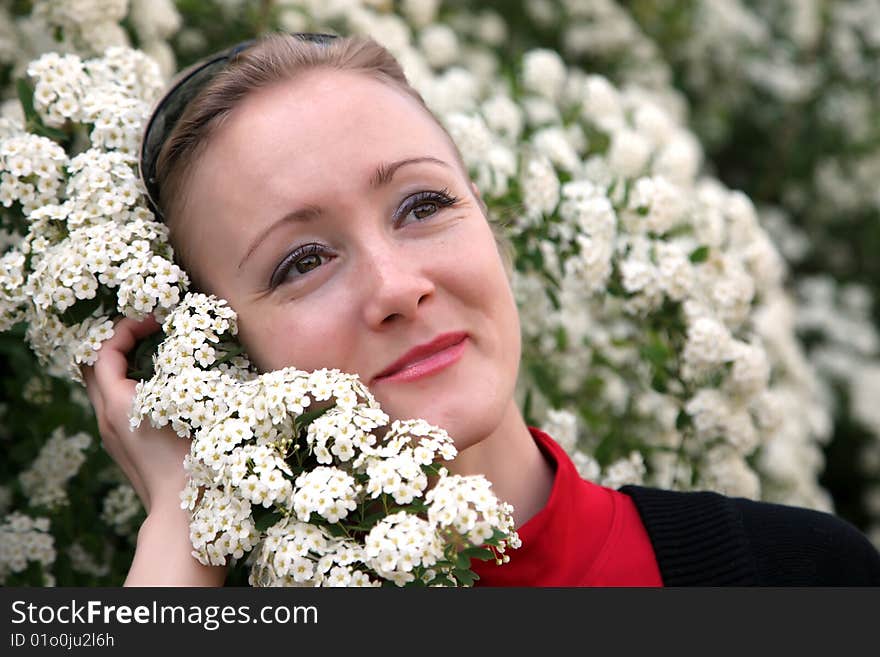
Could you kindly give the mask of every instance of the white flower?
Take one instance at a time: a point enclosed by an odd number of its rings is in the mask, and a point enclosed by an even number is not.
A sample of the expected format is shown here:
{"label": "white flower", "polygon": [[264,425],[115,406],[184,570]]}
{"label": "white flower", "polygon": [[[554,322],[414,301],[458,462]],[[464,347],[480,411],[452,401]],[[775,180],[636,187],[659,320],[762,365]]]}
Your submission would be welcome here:
{"label": "white flower", "polygon": [[45,568],[55,562],[56,554],[53,535],[49,533],[49,519],[44,517],[32,517],[16,511],[5,516],[0,522],[0,583],[5,582],[9,574],[23,572],[31,561],[40,564]]}
{"label": "white flower", "polygon": [[549,127],[537,131],[532,137],[532,142],[535,147],[536,151],[546,156],[555,165],[564,171],[572,173],[578,170],[580,166],[580,159],[576,151],[570,143],[569,136],[559,128]]}
{"label": "white flower", "polygon": [[682,375],[690,379],[695,379],[708,373],[733,358],[733,339],[726,327],[718,321],[709,317],[698,317],[688,326],[687,341],[683,353]]}
{"label": "white flower", "polygon": [[303,521],[308,521],[312,512],[322,516],[330,523],[336,523],[357,507],[355,480],[345,472],[335,468],[319,466],[314,469],[298,476],[295,483],[296,489],[293,496],[293,504],[298,518]]}
{"label": "white flower", "polygon": [[445,116],[445,126],[460,152],[466,166],[475,168],[485,157],[486,153],[492,146],[492,136],[482,119],[479,115],[468,115],[460,113],[453,113]]}
{"label": "white flower", "polygon": [[525,88],[551,100],[556,100],[561,93],[565,82],[567,72],[562,58],[555,51],[544,49],[537,49],[527,52],[522,59],[522,81]]}
{"label": "white flower", "polygon": [[601,485],[609,488],[616,489],[629,484],[634,484],[639,485],[644,483],[644,477],[646,470],[643,457],[640,452],[631,452],[627,458],[618,460],[607,467],[601,480]]}
{"label": "white flower", "polygon": [[29,498],[31,506],[52,508],[68,503],[66,483],[75,476],[86,459],[84,452],[90,445],[91,439],[89,435],[81,432],[70,436],[65,435],[62,428],[58,428],[44,445],[37,457],[30,467],[20,473],[19,477],[24,493]]}
{"label": "white flower", "polygon": [[486,100],[480,106],[481,113],[488,128],[503,138],[507,143],[515,144],[523,129],[524,121],[523,111],[509,96],[498,94]]}
{"label": "white flower", "polygon": [[414,579],[412,572],[416,567],[431,567],[443,556],[442,541],[432,523],[409,513],[399,512],[384,517],[370,531],[364,540],[365,552],[369,564],[382,576],[400,585],[410,582]]}
{"label": "white flower", "polygon": [[589,75],[586,80],[583,94],[582,111],[585,118],[606,130],[612,130],[616,129],[624,124],[622,101],[618,91],[606,78],[596,75]]}
{"label": "white flower", "polygon": [[573,452],[577,443],[577,419],[575,415],[569,411],[552,409],[548,411],[546,419],[543,426],[544,430],[551,436],[568,452]]}
{"label": "white flower", "polygon": [[408,20],[417,27],[423,27],[435,20],[440,4],[440,0],[403,0],[401,10]]}
{"label": "white flower", "polygon": [[[470,476],[448,475],[440,478],[436,485],[426,494],[425,499],[429,503],[428,518],[431,523],[455,531],[464,540],[475,546],[481,546],[494,529],[510,534],[513,528],[510,506],[500,502],[491,492],[491,483],[482,476]],[[511,534],[510,545],[515,548],[518,541],[518,536]]]}
{"label": "white flower", "polygon": [[643,174],[651,154],[651,145],[645,138],[635,131],[625,128],[621,128],[613,132],[611,136],[611,143],[608,154],[608,164],[612,172],[620,176],[631,178]]}
{"label": "white flower", "polygon": [[760,481],[756,472],[750,467],[741,454],[719,446],[709,451],[702,460],[700,472],[702,485],[730,496],[760,499]]}
{"label": "white flower", "polygon": [[522,169],[520,184],[522,189],[523,201],[527,217],[533,220],[545,214],[550,214],[555,210],[560,198],[560,185],[559,180],[551,163],[546,156],[533,156],[528,159]]}
{"label": "white flower", "polygon": [[419,45],[427,60],[434,67],[439,69],[454,63],[459,53],[459,45],[457,36],[450,26],[442,24],[431,24],[421,30],[418,37]]}

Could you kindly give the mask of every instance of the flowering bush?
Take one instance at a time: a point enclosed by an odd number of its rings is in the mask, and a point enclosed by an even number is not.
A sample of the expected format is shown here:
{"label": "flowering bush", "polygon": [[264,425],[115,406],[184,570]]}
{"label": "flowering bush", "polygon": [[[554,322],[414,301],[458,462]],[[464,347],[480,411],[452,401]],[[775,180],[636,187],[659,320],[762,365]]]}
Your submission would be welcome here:
{"label": "flowering bush", "polygon": [[[797,98],[774,53],[788,53],[777,36],[785,15],[752,3],[628,3],[537,0],[480,5],[430,0],[323,2],[312,1],[163,3],[82,1],[80,11],[46,0],[0,17],[0,84],[8,85],[0,133],[0,322],[8,375],[0,436],[13,456],[0,470],[1,531],[0,580],[8,582],[114,584],[124,577],[143,512],[132,489],[100,449],[81,389],[67,385],[110,335],[114,316],[156,314],[164,324],[161,345],[138,390],[136,417],[193,437],[184,502],[191,511],[193,553],[205,563],[237,563],[232,577],[255,584],[469,583],[465,556],[491,557],[516,540],[505,509],[481,480],[453,478],[441,466],[454,452],[442,428],[388,421],[359,381],[338,371],[254,373],[235,339],[234,313],[216,300],[185,294],[188,280],[174,263],[164,226],[153,221],[141,197],[133,155],[150,103],[173,68],[267,28],[371,34],[391,51],[454,139],[487,205],[489,220],[501,223],[513,247],[511,279],[523,322],[523,356],[518,394],[528,421],[545,429],[571,453],[583,476],[609,487],[638,483],[681,489],[699,488],[828,510],[854,508],[831,498],[821,477],[843,415],[857,412],[867,432],[859,448],[869,478],[880,469],[871,391],[876,390],[876,334],[869,304],[854,285],[838,300],[835,283],[788,285],[790,270],[819,269],[824,246],[811,226],[830,226],[830,215],[815,198],[814,174],[730,165],[725,144],[742,143],[737,116],[771,129],[777,124],[766,96],[752,94],[754,84],[795,113],[828,105],[819,91],[846,68],[833,64]],[[846,152],[829,150],[830,123],[810,120],[821,139],[790,138],[786,158],[816,172],[820,158],[871,152],[871,131],[847,141]],[[839,34],[864,30],[848,1],[829,15]],[[712,38],[712,25],[739,29],[737,39]],[[136,51],[105,46],[135,43],[160,62],[160,68]],[[414,539],[412,552],[391,549],[402,532]],[[848,99],[867,89],[854,72]],[[466,507],[449,504],[452,487],[469,501]],[[37,408],[52,410],[37,422],[24,419]],[[856,510],[849,517],[867,527],[872,518]],[[859,41],[862,57],[874,52],[867,36]],[[853,39],[835,36],[839,55]],[[70,504],[89,511],[74,519]],[[880,518],[876,493],[867,500]],[[736,68],[747,50],[751,65]]]}
{"label": "flowering bush", "polygon": [[[93,363],[101,343],[112,335],[112,318],[120,314],[140,318],[151,312],[160,318],[179,301],[181,288],[187,284],[186,274],[172,262],[166,227],[154,220],[141,195],[136,174],[138,134],[162,83],[154,64],[138,51],[110,48],[104,57],[83,61],[77,55],[44,55],[27,69],[35,85],[31,96],[27,81],[20,84],[28,129],[7,120],[1,143],[3,205],[11,210],[11,225],[23,228],[23,238],[0,259],[0,329],[25,321],[29,345],[46,366],[79,381],[79,365]],[[62,145],[77,153],[69,156]],[[35,132],[55,136],[56,141]]]}

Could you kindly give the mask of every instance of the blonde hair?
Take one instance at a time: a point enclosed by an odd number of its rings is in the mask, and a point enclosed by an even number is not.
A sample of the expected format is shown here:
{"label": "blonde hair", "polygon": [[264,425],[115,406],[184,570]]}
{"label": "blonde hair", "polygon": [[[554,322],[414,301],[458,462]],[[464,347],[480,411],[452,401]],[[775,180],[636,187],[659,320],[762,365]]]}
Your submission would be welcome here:
{"label": "blonde hair", "polygon": [[[399,63],[390,52],[370,37],[362,36],[340,37],[317,44],[287,34],[274,33],[264,36],[232,59],[189,103],[159,151],[156,164],[156,179],[159,191],[157,202],[174,238],[175,229],[185,205],[185,190],[195,163],[207,143],[233,109],[251,93],[279,82],[291,80],[307,71],[322,68],[333,70],[359,72],[408,94],[418,102],[449,139],[465,177],[470,179],[459,150],[444,127],[426,105],[421,95],[409,83]],[[512,271],[512,248],[500,225],[490,219],[488,209],[482,199],[478,198],[483,213],[492,228],[508,277]]]}

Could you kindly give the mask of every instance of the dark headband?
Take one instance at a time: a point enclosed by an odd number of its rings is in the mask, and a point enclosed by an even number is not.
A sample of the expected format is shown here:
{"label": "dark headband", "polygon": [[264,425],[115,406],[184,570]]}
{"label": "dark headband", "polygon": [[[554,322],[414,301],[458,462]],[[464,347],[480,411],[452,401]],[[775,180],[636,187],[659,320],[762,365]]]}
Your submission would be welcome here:
{"label": "dark headband", "polygon": [[[167,138],[189,104],[207,84],[211,80],[242,52],[256,43],[256,39],[250,39],[209,57],[191,66],[178,75],[172,85],[155,107],[144,131],[141,143],[139,166],[141,179],[145,188],[148,202],[158,219],[163,219],[158,203],[159,195],[156,167],[158,155]],[[290,35],[302,40],[322,44],[334,39],[337,35],[318,33],[294,33]]]}

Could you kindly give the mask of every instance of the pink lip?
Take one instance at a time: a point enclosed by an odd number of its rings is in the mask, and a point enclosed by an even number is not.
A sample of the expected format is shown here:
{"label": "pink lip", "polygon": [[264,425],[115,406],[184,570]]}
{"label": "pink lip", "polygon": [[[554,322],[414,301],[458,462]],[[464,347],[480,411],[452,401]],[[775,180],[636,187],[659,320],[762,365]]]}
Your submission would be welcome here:
{"label": "pink lip", "polygon": [[386,381],[411,381],[430,375],[455,363],[461,358],[467,343],[468,334],[464,332],[452,332],[442,334],[430,342],[417,346],[409,351],[374,377],[373,382]]}

